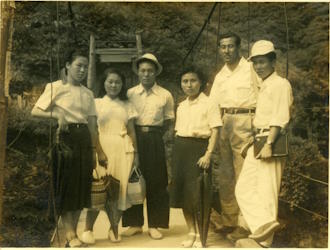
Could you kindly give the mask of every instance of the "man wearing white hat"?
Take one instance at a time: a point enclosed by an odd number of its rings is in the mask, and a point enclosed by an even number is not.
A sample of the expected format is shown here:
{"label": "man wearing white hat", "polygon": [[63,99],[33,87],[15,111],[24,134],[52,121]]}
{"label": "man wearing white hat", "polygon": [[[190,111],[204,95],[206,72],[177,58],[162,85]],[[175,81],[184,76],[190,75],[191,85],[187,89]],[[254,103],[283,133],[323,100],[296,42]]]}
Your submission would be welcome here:
{"label": "man wearing white hat", "polygon": [[280,77],[275,71],[276,53],[272,42],[265,40],[259,40],[253,46],[251,50],[251,55],[249,59],[253,62],[253,66],[258,76],[262,79],[258,96],[255,117],[253,124],[258,134],[262,134],[267,136],[267,140],[259,154],[255,158],[253,146],[249,148],[235,190],[236,198],[241,211],[249,228],[252,233],[248,237],[258,242],[263,246],[270,247],[273,237],[274,232],[281,226],[277,221],[278,207],[278,196],[280,188],[282,172],[286,159],[282,157],[278,158],[272,156],[272,146],[282,130],[286,127],[290,119],[290,108],[293,102],[292,91],[291,86],[287,79]]}
{"label": "man wearing white hat", "polygon": [[[151,238],[156,239],[161,239],[163,234],[156,228],[168,228],[169,218],[169,199],[167,189],[168,182],[165,153],[164,145],[162,137],[165,131],[173,129],[174,111],[174,101],[172,96],[169,91],[159,86],[156,82],[156,78],[162,71],[162,66],[153,54],[147,53],[133,62],[133,71],[138,75],[140,83],[136,86],[128,90],[127,96],[138,112],[138,116],[136,120],[136,131],[140,163],[139,167],[141,170],[146,182],[146,198],[147,202],[148,232]],[[135,205],[124,212],[122,222],[124,227],[129,226],[130,228],[123,232],[122,236],[131,236],[135,234],[142,233],[142,227],[144,222],[143,213],[143,205]]]}
{"label": "man wearing white hat", "polygon": [[230,240],[234,241],[248,236],[249,232],[243,228],[244,222],[240,220],[239,210],[234,194],[236,182],[241,170],[244,159],[241,156],[240,151],[243,145],[245,145],[252,136],[252,121],[254,116],[256,103],[256,88],[252,80],[257,78],[251,64],[245,58],[240,55],[240,37],[234,33],[227,33],[220,36],[219,52],[223,59],[225,64],[215,78],[210,94],[210,98],[214,100],[220,107],[223,122],[223,126],[219,142],[219,146],[220,150],[219,155],[220,161],[218,165],[217,172],[216,184],[219,185],[220,201],[222,210],[218,229],[217,230],[227,235]]}

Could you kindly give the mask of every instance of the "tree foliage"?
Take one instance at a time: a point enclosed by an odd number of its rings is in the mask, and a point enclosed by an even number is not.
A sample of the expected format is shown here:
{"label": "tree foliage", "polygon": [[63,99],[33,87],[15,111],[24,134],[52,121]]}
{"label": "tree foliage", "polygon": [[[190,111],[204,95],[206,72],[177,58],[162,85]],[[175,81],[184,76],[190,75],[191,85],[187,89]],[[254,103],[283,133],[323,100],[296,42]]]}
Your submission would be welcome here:
{"label": "tree foliage", "polygon": [[[289,33],[289,44],[286,43],[286,29],[284,13],[284,3],[228,3],[218,3],[221,7],[220,18],[218,8],[214,13],[204,31],[187,60],[201,66],[209,75],[209,83],[223,65],[223,61],[217,55],[217,45],[218,21],[220,20],[220,33],[231,31],[238,33],[242,39],[241,52],[246,58],[252,43],[260,39],[268,39],[274,42],[278,54],[277,69],[281,76],[286,76],[286,55],[289,54],[289,73],[288,78],[293,88],[294,100],[293,117],[290,126],[293,136],[291,143],[291,154],[283,177],[282,196],[293,205],[302,205],[327,216],[327,189],[316,187],[302,179],[297,173],[328,181],[328,144],[329,38],[329,5],[325,3],[286,3]],[[35,88],[42,89],[45,83],[58,78],[58,71],[63,66],[65,50],[80,45],[88,50],[90,33],[95,33],[97,47],[116,47],[135,46],[135,32],[142,30],[143,51],[155,53],[165,69],[159,79],[159,83],[169,89],[177,101],[181,96],[178,78],[183,60],[192,46],[214,3],[188,3],[180,2],[172,3],[160,2],[156,3],[118,2],[25,2],[16,2],[12,58],[12,78],[10,88],[10,95],[21,94]],[[21,130],[22,134],[12,148],[24,154],[10,152],[7,163],[8,171],[6,177],[6,205],[8,209],[4,216],[8,219],[7,223],[14,225],[33,223],[37,220],[45,222],[45,208],[40,208],[38,203],[45,201],[40,198],[48,195],[44,192],[38,193],[41,189],[36,186],[42,180],[47,180],[47,170],[43,167],[48,160],[37,158],[46,154],[49,124],[30,117],[31,102],[27,109],[21,110],[16,107],[10,108],[8,140],[9,144]],[[3,235],[7,236],[7,246],[28,246],[11,239],[7,230]],[[23,183],[25,188],[19,195],[12,183]],[[106,66],[97,63],[97,75]],[[133,40],[130,44],[122,44],[120,40]],[[118,65],[129,72],[130,65]],[[49,230],[39,228],[48,237]],[[313,243],[309,244],[301,243],[305,246],[317,246]],[[295,241],[290,246],[296,246],[300,244]],[[38,171],[32,176],[28,173]],[[26,157],[31,153],[35,157]],[[42,216],[35,212],[42,211]]]}

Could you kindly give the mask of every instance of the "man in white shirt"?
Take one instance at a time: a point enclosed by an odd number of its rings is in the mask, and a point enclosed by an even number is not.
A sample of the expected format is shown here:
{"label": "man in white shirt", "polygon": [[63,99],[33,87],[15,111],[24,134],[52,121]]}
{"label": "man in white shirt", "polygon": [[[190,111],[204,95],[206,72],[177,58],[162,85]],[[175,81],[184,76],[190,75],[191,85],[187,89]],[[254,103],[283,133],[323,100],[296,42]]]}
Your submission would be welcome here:
{"label": "man in white shirt", "polygon": [[[138,116],[136,120],[136,132],[140,163],[139,167],[141,170],[146,182],[146,198],[147,202],[148,232],[151,238],[156,239],[161,239],[163,234],[156,228],[168,228],[169,218],[169,199],[167,189],[168,180],[164,145],[162,137],[164,132],[168,130],[173,131],[174,109],[174,101],[172,96],[169,91],[159,86],[156,82],[156,77],[161,73],[162,69],[161,65],[153,54],[147,53],[136,60],[133,64],[133,71],[138,75],[140,83],[136,86],[128,90],[127,94],[129,99],[138,112]],[[124,236],[131,236],[135,234],[142,233],[142,227],[144,222],[143,213],[143,205],[135,205],[124,212],[122,222],[124,227],[127,226],[131,227],[122,234]]]}
{"label": "man in white shirt", "polygon": [[239,218],[239,209],[234,195],[235,185],[241,170],[242,166],[244,160],[240,154],[241,147],[252,137],[252,120],[254,116],[256,103],[256,86],[252,80],[256,76],[251,64],[243,57],[240,54],[240,37],[233,33],[228,33],[220,36],[219,52],[224,60],[225,64],[215,78],[210,94],[210,98],[217,103],[220,107],[223,124],[222,132],[220,136],[219,145],[220,166],[218,169],[218,176],[217,180],[219,188],[221,207],[222,210],[220,220],[221,227],[217,229],[221,232],[225,233],[230,240],[235,241],[241,238],[244,238],[250,233],[243,228],[244,224]]}
{"label": "man in white shirt", "polygon": [[281,177],[286,161],[286,157],[273,157],[273,146],[279,136],[287,126],[290,120],[290,110],[293,102],[293,98],[291,86],[288,80],[279,76],[275,71],[276,57],[275,49],[272,42],[265,40],[259,40],[252,46],[250,59],[253,63],[253,66],[261,80],[260,85],[260,89],[257,101],[256,114],[253,123],[258,136],[267,136],[267,139],[259,153],[255,156],[253,147],[249,147],[236,187],[236,197],[240,208],[247,224],[252,233],[248,237],[254,240],[264,247],[270,247],[273,240],[274,232],[280,228],[280,224],[277,220],[278,208],[278,199],[281,183]]}

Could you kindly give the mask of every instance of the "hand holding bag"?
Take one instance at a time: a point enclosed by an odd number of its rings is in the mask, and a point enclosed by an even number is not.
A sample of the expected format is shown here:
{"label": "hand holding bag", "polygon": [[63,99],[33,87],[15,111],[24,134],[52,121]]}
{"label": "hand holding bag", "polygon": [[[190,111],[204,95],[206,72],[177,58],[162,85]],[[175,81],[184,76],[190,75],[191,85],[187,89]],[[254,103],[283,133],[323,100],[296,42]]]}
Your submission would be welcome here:
{"label": "hand holding bag", "polygon": [[100,178],[96,169],[92,170],[95,171],[97,178],[98,179],[93,179],[92,183],[91,194],[91,208],[98,209],[104,209],[104,207],[107,197],[107,181],[103,179]]}
{"label": "hand holding bag", "polygon": [[133,205],[143,204],[146,194],[146,186],[144,178],[142,175],[141,171],[137,166],[133,166],[130,175],[127,190],[127,194],[129,202]]}

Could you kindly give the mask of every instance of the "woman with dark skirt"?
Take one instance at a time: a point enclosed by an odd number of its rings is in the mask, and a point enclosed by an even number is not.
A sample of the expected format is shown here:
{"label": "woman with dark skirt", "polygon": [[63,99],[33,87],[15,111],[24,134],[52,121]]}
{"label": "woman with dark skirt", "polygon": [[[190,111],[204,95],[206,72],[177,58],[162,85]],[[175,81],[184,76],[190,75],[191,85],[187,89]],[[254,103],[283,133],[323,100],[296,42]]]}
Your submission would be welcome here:
{"label": "woman with dark skirt", "polygon": [[99,164],[106,167],[107,159],[100,145],[97,131],[96,114],[93,93],[82,84],[87,74],[88,62],[87,55],[78,49],[70,52],[66,60],[65,70],[66,72],[66,81],[59,80],[55,82],[47,84],[45,89],[32,110],[32,115],[44,118],[53,118],[57,120],[58,124],[57,135],[60,141],[70,148],[72,154],[72,158],[66,168],[62,173],[60,184],[60,201],[58,214],[61,216],[66,233],[66,247],[78,247],[82,246],[82,242],[77,238],[77,226],[81,210],[90,207],[91,203],[91,194],[92,172],[96,164],[95,160],[97,151]]}
{"label": "woman with dark skirt", "polygon": [[215,147],[222,123],[219,108],[216,104],[212,104],[207,96],[202,92],[206,85],[203,74],[200,70],[191,67],[184,70],[181,76],[181,87],[187,98],[178,105],[175,128],[176,134],[174,142],[172,164],[173,171],[172,173],[173,177],[170,189],[170,206],[176,208],[182,208],[183,212],[189,231],[187,237],[182,243],[182,247],[202,247],[199,234],[197,228],[196,215],[195,213],[198,202],[197,178],[204,169],[208,169],[211,174],[211,155]]}

